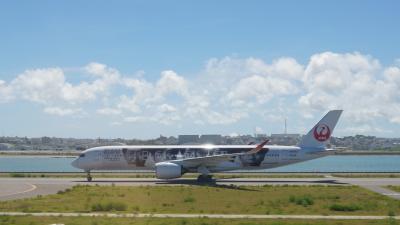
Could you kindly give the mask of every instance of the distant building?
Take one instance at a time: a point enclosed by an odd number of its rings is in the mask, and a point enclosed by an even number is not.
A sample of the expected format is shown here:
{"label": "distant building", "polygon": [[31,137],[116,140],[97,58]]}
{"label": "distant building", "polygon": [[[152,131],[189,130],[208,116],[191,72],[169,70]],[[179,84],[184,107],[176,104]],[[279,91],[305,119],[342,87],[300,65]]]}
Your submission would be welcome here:
{"label": "distant building", "polygon": [[199,143],[199,135],[179,135],[178,138],[178,144],[195,144]]}
{"label": "distant building", "polygon": [[0,143],[0,150],[8,150],[12,148],[12,145],[7,143]]}
{"label": "distant building", "polygon": [[298,138],[302,135],[298,134],[287,134],[283,133],[285,134],[271,134],[271,138]]}
{"label": "distant building", "polygon": [[201,135],[199,142],[203,144],[221,144],[222,142],[222,137],[221,135],[213,134],[207,134],[205,135]]}
{"label": "distant building", "polygon": [[267,138],[268,137],[267,134],[263,133],[256,133],[255,136],[255,138]]}
{"label": "distant building", "polygon": [[50,144],[51,142],[51,138],[49,137],[42,137],[41,140],[41,144]]}
{"label": "distant building", "polygon": [[293,145],[297,144],[300,139],[301,135],[299,134],[288,134],[284,133],[282,134],[271,134],[270,141],[271,144],[284,145]]}
{"label": "distant building", "polygon": [[34,145],[41,145],[42,143],[42,139],[40,138],[31,138],[31,144]]}
{"label": "distant building", "polygon": [[169,139],[168,137],[165,143],[165,144],[170,145],[174,145],[178,144],[178,139],[172,136],[169,137]]}

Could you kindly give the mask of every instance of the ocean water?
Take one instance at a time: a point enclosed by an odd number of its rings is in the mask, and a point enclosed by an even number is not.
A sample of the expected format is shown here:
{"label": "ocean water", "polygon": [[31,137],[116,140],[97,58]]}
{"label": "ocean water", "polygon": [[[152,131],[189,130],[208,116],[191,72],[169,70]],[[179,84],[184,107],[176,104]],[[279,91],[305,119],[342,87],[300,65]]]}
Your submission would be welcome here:
{"label": "ocean water", "polygon": [[[400,172],[400,155],[350,155],[335,155],[290,165],[271,169],[260,170],[260,171],[271,172]],[[33,156],[32,156],[0,156],[0,172],[79,172],[80,170],[73,167],[70,164],[74,158],[70,157]]]}
{"label": "ocean water", "polygon": [[69,165],[74,159],[74,157],[62,157],[40,156],[0,156],[0,172],[79,172],[82,171]]}

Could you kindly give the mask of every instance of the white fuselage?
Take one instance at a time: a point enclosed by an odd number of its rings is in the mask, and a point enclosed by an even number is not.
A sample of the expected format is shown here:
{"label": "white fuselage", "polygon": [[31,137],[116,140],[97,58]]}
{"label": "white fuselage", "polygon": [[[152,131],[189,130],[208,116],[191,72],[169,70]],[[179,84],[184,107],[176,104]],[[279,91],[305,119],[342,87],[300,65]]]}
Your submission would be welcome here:
{"label": "white fuselage", "polygon": [[[86,150],[76,159],[72,163],[73,166],[87,171],[96,170],[154,170],[156,163],[173,160],[195,158],[208,156],[247,152],[256,147],[255,145],[161,145],[157,146],[110,146],[93,148]],[[227,171],[241,169],[259,169],[272,168],[313,159],[325,156],[334,152],[323,149],[305,149],[295,146],[281,146],[271,145],[269,146],[264,146],[262,151],[256,154],[239,156],[234,160],[221,162],[212,167],[207,168],[211,172]],[[188,168],[188,172],[197,172],[197,169]]]}

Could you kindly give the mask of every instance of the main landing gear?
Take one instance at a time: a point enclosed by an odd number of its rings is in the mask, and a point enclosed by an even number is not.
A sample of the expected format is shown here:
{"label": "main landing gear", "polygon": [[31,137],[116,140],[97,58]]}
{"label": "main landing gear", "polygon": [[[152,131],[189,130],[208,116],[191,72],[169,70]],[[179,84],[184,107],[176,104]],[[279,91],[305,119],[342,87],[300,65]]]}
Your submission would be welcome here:
{"label": "main landing gear", "polygon": [[210,172],[207,167],[203,166],[201,166],[197,168],[197,170],[200,174],[197,179],[197,182],[203,182],[207,183],[214,182],[216,181],[212,179],[212,175],[210,175]]}
{"label": "main landing gear", "polygon": [[87,181],[90,182],[92,181],[92,176],[90,174],[90,170],[85,172],[87,173]]}
{"label": "main landing gear", "polygon": [[210,175],[200,174],[197,179],[197,182],[208,183],[215,182],[215,181],[212,177],[212,175]]}

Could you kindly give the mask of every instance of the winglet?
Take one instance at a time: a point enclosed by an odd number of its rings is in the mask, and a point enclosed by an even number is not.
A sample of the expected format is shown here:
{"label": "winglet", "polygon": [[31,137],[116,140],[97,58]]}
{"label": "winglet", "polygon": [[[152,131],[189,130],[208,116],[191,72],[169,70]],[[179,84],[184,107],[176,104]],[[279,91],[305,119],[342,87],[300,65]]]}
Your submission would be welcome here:
{"label": "winglet", "polygon": [[254,154],[262,150],[265,144],[266,145],[269,141],[268,139],[264,141],[258,145],[253,149],[245,153],[248,154]]}

